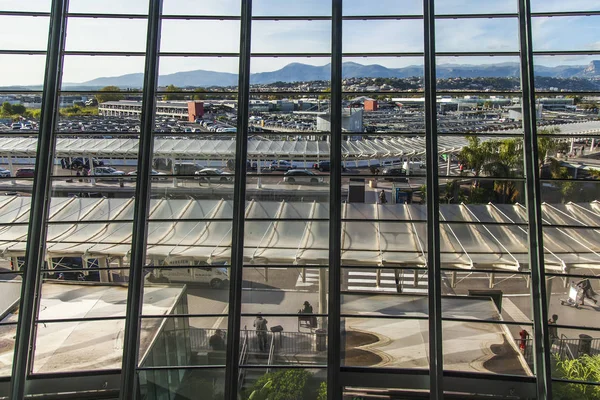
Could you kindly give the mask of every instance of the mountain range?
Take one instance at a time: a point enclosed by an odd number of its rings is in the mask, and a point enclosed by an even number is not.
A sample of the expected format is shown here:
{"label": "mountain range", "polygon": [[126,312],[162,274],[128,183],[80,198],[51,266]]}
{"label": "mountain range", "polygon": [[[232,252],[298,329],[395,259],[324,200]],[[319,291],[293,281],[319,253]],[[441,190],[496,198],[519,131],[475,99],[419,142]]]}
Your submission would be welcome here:
{"label": "mountain range", "polygon": [[[251,74],[251,84],[268,84],[278,82],[295,82],[325,80],[330,80],[330,64],[322,66],[316,66],[299,63],[291,63],[278,70]],[[195,70],[162,75],[159,78],[159,86],[174,85],[178,87],[219,87],[236,86],[238,82],[237,74],[202,70]],[[437,79],[449,78],[504,77],[520,77],[520,65],[516,63],[498,63],[500,64],[480,65],[442,64],[437,66]],[[366,65],[346,61],[343,65],[343,78],[409,78],[423,75],[423,67],[418,65],[396,68],[389,68],[376,64]],[[578,78],[593,79],[600,78],[600,60],[592,61],[587,65],[549,67],[536,64],[535,70],[536,76],[558,78]],[[138,88],[142,86],[143,74],[139,73],[118,76],[97,78],[83,83],[66,83],[62,86],[97,88],[108,86],[117,86],[123,88]]]}

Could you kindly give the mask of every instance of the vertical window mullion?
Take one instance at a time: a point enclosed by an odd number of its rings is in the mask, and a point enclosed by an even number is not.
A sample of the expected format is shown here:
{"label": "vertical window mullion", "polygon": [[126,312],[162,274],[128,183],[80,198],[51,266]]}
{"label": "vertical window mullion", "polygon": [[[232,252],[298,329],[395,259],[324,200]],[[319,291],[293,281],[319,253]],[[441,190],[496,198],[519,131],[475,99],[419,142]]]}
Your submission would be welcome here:
{"label": "vertical window mullion", "polygon": [[427,244],[428,286],[429,331],[430,393],[430,399],[443,399],[443,353],[441,287],[440,252],[439,197],[439,179],[437,127],[436,73],[435,28],[435,15],[434,0],[423,0],[424,34],[424,73],[425,107],[427,187]]}
{"label": "vertical window mullion", "polygon": [[543,237],[542,226],[541,194],[537,162],[538,158],[538,149],[536,127],[534,70],[533,62],[531,5],[529,0],[519,0],[519,20],[521,63],[521,73],[524,143],[524,150],[526,185],[526,201],[528,216],[528,245],[532,287],[532,307],[534,330],[534,359],[537,387],[537,399],[551,399],[551,384],[550,345],[547,326],[548,312],[546,298]]}
{"label": "vertical window mullion", "polygon": [[342,0],[332,0],[332,38],[331,73],[330,124],[330,193],[329,238],[329,277],[328,328],[328,400],[342,399],[342,390],[339,379],[341,362],[341,329],[340,325],[341,301],[340,293],[341,289],[341,215],[342,199],[341,195],[342,139],[342,22],[343,7]]}
{"label": "vertical window mullion", "polygon": [[240,343],[244,249],[244,244],[246,197],[247,150],[248,146],[250,79],[251,45],[252,11],[252,0],[242,0],[241,13],[238,96],[238,108],[236,142],[233,215],[232,228],[229,307],[225,383],[225,399],[234,400],[238,398],[239,355]]}
{"label": "vertical window mullion", "polygon": [[138,165],[134,207],[132,245],[130,259],[125,331],[121,381],[120,399],[127,400],[136,398],[138,350],[143,298],[143,273],[146,255],[146,242],[148,231],[148,225],[147,221],[149,209],[151,188],[151,175],[154,139],[153,135],[155,107],[156,103],[155,95],[158,78],[158,73],[162,4],[163,0],[149,0],[149,6],[145,66],[140,126],[141,130],[138,151]]}
{"label": "vertical window mullion", "polygon": [[50,26],[46,58],[46,65],[41,107],[40,126],[37,143],[36,164],[32,193],[25,262],[19,307],[19,316],[13,359],[10,399],[24,399],[25,382],[32,363],[35,344],[35,319],[41,288],[40,270],[44,262],[46,234],[45,224],[49,210],[52,168],[55,148],[55,129],[58,117],[58,93],[60,88],[62,64],[62,52],[64,48],[68,0],[54,0],[51,7]]}

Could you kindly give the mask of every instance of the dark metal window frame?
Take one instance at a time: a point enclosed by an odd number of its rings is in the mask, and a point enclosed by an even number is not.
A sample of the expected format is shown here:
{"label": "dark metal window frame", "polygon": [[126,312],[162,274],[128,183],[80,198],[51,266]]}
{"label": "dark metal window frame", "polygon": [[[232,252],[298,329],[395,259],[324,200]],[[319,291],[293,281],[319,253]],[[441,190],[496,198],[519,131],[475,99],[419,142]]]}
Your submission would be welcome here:
{"label": "dark metal window frame", "polygon": [[[535,90],[533,68],[534,57],[558,55],[599,55],[599,50],[535,51],[532,42],[532,21],[537,18],[585,16],[600,16],[599,11],[531,12],[531,0],[518,0],[518,13],[476,14],[434,14],[434,0],[423,0],[423,15],[342,15],[342,0],[332,0],[332,16],[252,16],[252,0],[242,0],[240,16],[161,15],[162,1],[149,1],[149,14],[68,13],[68,0],[52,0],[51,12],[0,11],[0,16],[50,18],[48,50],[0,50],[3,55],[46,55],[46,71],[43,91],[4,90],[0,93],[42,95],[42,117],[40,123],[37,160],[40,165],[51,163],[56,137],[80,134],[55,131],[58,114],[54,112],[60,95],[99,92],[60,90],[62,64],[65,56],[146,56],[146,71],[143,90],[129,92],[143,96],[142,132],[152,132],[154,125],[154,105],[158,96],[166,92],[156,89],[159,57],[235,57],[240,61],[238,90],[231,92],[202,92],[211,95],[238,96],[238,127],[236,153],[239,160],[246,160],[249,98],[270,94],[281,95],[325,94],[327,92],[254,92],[249,87],[251,57],[296,57],[331,58],[331,144],[329,265],[268,266],[272,268],[309,268],[329,269],[329,301],[327,314],[318,314],[329,318],[328,359],[327,370],[330,399],[339,399],[344,385],[392,387],[391,382],[408,387],[430,390],[431,398],[441,399],[445,390],[453,390],[482,380],[500,382],[493,388],[499,388],[508,381],[541,399],[551,399],[551,382],[569,382],[551,377],[548,339],[546,277],[588,277],[584,275],[567,275],[544,271],[543,228],[557,227],[542,222],[540,190],[540,178],[537,169],[537,138],[535,114],[535,97],[557,93]],[[499,322],[442,317],[441,304],[441,272],[461,270],[441,267],[439,256],[439,233],[441,225],[466,222],[439,221],[439,206],[433,202],[428,203],[428,240],[428,260],[426,269],[429,273],[429,316],[405,318],[429,320],[430,370],[379,370],[341,366],[340,331],[339,320],[352,314],[342,314],[340,306],[342,268],[361,268],[354,266],[344,266],[341,260],[340,228],[345,221],[340,214],[342,171],[341,103],[344,96],[357,96],[358,92],[342,92],[342,59],[354,57],[418,57],[424,59],[424,89],[421,93],[425,98],[425,135],[428,154],[437,154],[437,138],[444,136],[488,136],[484,134],[437,134],[436,94],[480,94],[476,91],[436,91],[435,58],[447,56],[512,56],[521,60],[521,90],[489,92],[485,94],[521,95],[524,113],[524,133],[493,135],[523,137],[526,173],[528,222],[519,226],[528,225],[531,272],[516,272],[521,276],[531,276],[533,322],[512,324],[533,326],[535,353],[536,377],[520,380],[515,377],[443,371],[442,361],[442,321],[463,321],[485,323]],[[40,275],[45,272],[43,260],[46,226],[60,223],[47,221],[48,201],[52,181],[62,177],[52,177],[48,168],[37,168],[34,181],[27,255],[27,268],[21,273],[23,280],[12,377],[11,381],[2,380],[0,390],[11,391],[12,398],[19,399],[27,394],[41,393],[58,379],[87,378],[77,383],[82,390],[106,382],[108,390],[116,389],[120,379],[122,399],[135,398],[137,391],[137,372],[144,370],[223,368],[223,366],[139,368],[137,364],[140,320],[151,318],[207,317],[226,314],[187,314],[167,316],[141,315],[142,270],[145,263],[145,235],[149,223],[162,221],[148,218],[148,207],[151,190],[151,160],[154,135],[147,134],[140,141],[140,173],[137,179],[132,256],[126,318],[127,323],[122,370],[68,374],[31,374],[36,323],[125,319],[121,317],[37,320],[37,308],[41,292]],[[436,20],[502,18],[518,19],[520,32],[520,49],[516,51],[435,52],[435,24]],[[70,18],[148,19],[147,48],[145,52],[107,51],[64,51],[66,21]],[[342,46],[342,22],[356,20],[424,20],[424,52],[343,53]],[[250,46],[252,21],[331,21],[332,53],[251,53]],[[159,52],[160,27],[163,20],[240,21],[240,53]],[[235,207],[232,222],[232,284],[229,301],[228,327],[231,332],[240,332],[240,317],[249,315],[241,310],[242,276],[244,268],[267,266],[243,264],[244,221],[270,219],[245,219],[246,163],[236,163],[234,190]],[[239,335],[228,335],[226,378],[226,397],[233,399],[237,396],[237,373],[240,368],[265,369],[259,365],[240,365],[238,359]],[[428,183],[433,198],[439,195],[437,157],[427,157]],[[600,330],[580,326],[556,325],[565,329]],[[600,92],[573,91],[568,94],[594,95]],[[272,368],[299,368],[295,366],[276,366]],[[562,228],[591,228],[561,225]],[[384,219],[367,222],[392,222]],[[276,316],[295,316],[286,314],[268,314]],[[364,318],[382,318],[375,314]],[[124,136],[136,133],[114,133]],[[409,92],[383,92],[401,94]]]}

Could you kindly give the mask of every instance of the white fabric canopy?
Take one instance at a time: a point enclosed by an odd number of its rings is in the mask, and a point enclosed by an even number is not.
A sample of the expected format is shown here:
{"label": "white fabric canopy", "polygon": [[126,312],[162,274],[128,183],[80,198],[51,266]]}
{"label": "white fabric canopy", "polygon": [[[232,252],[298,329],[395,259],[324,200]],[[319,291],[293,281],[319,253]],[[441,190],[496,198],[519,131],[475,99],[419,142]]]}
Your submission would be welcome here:
{"label": "white fabric canopy", "polygon": [[[425,137],[398,137],[386,139],[370,139],[355,141],[348,140],[342,143],[342,152],[345,159],[350,160],[381,159],[395,157],[425,155]],[[156,139],[154,145],[154,158],[173,158],[198,160],[205,159],[211,160],[235,158],[235,140],[220,140],[187,138],[185,139]],[[330,145],[325,141],[292,141],[272,140],[253,138],[248,141],[248,159],[261,159],[328,160],[330,156]],[[58,138],[55,155],[60,158],[64,157],[91,156],[106,158],[137,158],[138,146],[138,139],[116,138]],[[37,139],[33,137],[1,137],[0,142],[0,157],[36,157]],[[467,142],[461,137],[439,137],[439,154],[458,153]]]}
{"label": "white fabric canopy", "polygon": [[[526,211],[522,205],[455,205],[440,205],[441,235],[441,262],[444,267],[519,270],[528,267]],[[342,263],[351,266],[396,266],[417,267],[426,265],[426,206],[411,204],[352,204],[342,204]],[[329,203],[253,201],[247,202],[244,247],[245,262],[259,264],[328,265]],[[185,260],[210,263],[230,263],[232,202],[224,200],[192,200],[158,199],[151,202],[147,248],[148,258],[155,260]],[[125,257],[130,253],[134,199],[51,198],[47,239],[48,256]],[[600,268],[600,203],[596,201],[588,204],[542,204],[543,221],[546,225],[543,230],[546,267],[561,270],[571,267]],[[30,197],[0,196],[0,253],[4,258],[23,256],[25,252],[30,201]]]}

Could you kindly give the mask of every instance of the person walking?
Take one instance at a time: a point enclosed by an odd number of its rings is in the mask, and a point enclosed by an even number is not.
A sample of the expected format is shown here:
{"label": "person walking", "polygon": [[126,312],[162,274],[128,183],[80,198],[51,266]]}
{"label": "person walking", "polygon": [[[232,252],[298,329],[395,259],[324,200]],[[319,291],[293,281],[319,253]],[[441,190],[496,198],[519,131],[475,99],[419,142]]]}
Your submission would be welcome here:
{"label": "person walking", "polygon": [[558,339],[558,330],[556,326],[556,323],[558,319],[558,315],[555,314],[554,313],[548,321],[548,329],[550,341],[550,346],[552,346],[554,342],[554,341]]}
{"label": "person walking", "polygon": [[222,336],[222,331],[218,328],[215,333],[210,337],[209,341],[209,345],[213,351],[220,351],[225,350],[225,342]]}
{"label": "person walking", "polygon": [[259,351],[267,351],[267,325],[268,321],[262,317],[261,313],[259,313],[254,321],[253,325],[256,329],[257,336],[259,343]]}
{"label": "person walking", "polygon": [[583,279],[576,283],[577,287],[579,287],[582,292],[581,299],[581,305],[584,305],[584,302],[586,298],[590,299],[591,300],[596,304],[597,304],[597,300],[593,297],[595,294],[589,279]]}
{"label": "person walking", "polygon": [[525,354],[527,349],[527,340],[529,336],[529,333],[524,329],[519,332],[520,337],[520,341],[519,348],[522,354]]}
{"label": "person walking", "polygon": [[387,202],[385,191],[382,189],[379,195],[379,199],[381,204],[386,204]]}

